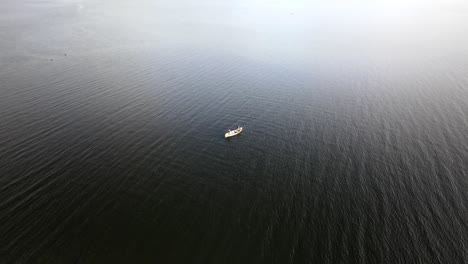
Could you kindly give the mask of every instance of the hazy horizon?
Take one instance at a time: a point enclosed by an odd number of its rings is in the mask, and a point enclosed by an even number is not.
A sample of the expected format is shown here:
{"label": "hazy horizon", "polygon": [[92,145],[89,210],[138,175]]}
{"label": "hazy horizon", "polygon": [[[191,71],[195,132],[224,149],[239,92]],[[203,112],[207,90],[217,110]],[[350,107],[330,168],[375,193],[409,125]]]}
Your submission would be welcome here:
{"label": "hazy horizon", "polygon": [[[125,262],[210,263],[468,263],[468,50],[468,1],[291,1],[87,0],[5,0],[0,3],[0,263],[121,263]],[[225,140],[224,132],[241,125],[242,134]]]}

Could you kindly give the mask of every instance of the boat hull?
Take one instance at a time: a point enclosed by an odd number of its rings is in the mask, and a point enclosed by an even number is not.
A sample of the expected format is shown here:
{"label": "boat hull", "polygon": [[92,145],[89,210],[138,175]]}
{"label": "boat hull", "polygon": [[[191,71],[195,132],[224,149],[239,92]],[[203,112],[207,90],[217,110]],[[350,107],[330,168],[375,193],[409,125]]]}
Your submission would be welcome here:
{"label": "boat hull", "polygon": [[241,127],[237,129],[229,132],[225,133],[225,138],[228,138],[233,137],[238,135],[242,132],[243,128]]}

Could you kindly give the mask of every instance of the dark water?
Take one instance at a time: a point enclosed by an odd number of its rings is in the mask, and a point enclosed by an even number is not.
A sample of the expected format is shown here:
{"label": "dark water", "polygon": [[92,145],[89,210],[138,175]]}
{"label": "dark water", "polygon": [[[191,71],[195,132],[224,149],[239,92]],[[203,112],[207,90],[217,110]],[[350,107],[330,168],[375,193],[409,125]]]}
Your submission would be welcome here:
{"label": "dark water", "polygon": [[[468,263],[468,5],[460,1],[399,2],[324,2],[174,1],[3,0],[0,4],[0,263],[28,262],[61,263],[398,263]],[[240,136],[226,141],[223,136],[225,129],[241,124],[246,131]]]}

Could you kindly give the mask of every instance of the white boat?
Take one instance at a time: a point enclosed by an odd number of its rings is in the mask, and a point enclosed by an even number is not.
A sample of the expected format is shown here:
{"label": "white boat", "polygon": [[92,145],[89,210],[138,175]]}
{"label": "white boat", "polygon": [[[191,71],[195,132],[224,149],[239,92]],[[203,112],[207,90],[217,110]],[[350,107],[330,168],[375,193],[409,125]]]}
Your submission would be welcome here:
{"label": "white boat", "polygon": [[242,127],[238,127],[238,128],[234,130],[230,130],[226,133],[225,134],[225,138],[227,138],[235,136],[241,133],[243,129]]}

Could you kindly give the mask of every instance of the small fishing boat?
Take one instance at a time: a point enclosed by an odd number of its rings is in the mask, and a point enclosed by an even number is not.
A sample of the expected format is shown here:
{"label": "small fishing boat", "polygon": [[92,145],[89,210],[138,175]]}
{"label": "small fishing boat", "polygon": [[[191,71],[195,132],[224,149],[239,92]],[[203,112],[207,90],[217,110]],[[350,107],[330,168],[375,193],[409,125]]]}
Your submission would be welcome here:
{"label": "small fishing boat", "polygon": [[225,138],[227,138],[235,136],[241,133],[243,129],[242,127],[238,127],[237,129],[233,130],[229,130],[229,131],[225,133]]}

